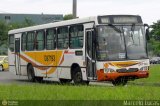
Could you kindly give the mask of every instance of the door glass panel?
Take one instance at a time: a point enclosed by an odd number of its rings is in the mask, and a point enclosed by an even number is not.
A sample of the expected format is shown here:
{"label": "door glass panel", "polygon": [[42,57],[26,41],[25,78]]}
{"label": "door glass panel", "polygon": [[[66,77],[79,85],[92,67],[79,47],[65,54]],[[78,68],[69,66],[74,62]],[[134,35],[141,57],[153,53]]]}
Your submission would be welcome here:
{"label": "door glass panel", "polygon": [[92,41],[91,38],[92,40],[91,32],[89,30],[87,33],[87,52],[90,58],[92,58]]}

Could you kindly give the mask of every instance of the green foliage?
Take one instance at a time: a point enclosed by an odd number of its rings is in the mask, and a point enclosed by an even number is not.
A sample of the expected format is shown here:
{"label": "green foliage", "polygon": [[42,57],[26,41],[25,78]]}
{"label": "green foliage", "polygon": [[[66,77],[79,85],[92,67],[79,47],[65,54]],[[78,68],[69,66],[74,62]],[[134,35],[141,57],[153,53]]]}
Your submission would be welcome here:
{"label": "green foliage", "polygon": [[149,42],[149,45],[148,46],[150,51],[152,51],[154,55],[160,56],[160,20],[158,20],[157,23],[153,23],[153,25],[151,25],[152,31],[150,32],[151,38]]}
{"label": "green foliage", "polygon": [[159,56],[160,56],[160,41],[158,41],[153,38],[151,38],[148,45],[149,51],[152,51],[154,55]]}
{"label": "green foliage", "polygon": [[4,44],[6,41],[8,37],[8,33],[7,35],[9,28],[7,27],[9,26],[4,23],[6,22],[0,21],[0,45]]}
{"label": "green foliage", "polygon": [[72,14],[69,14],[65,15],[63,19],[66,20],[68,20],[73,19],[73,15]]}
{"label": "green foliage", "polygon": [[150,26],[154,29],[151,31],[152,38],[153,36],[155,40],[159,40],[160,42],[160,20],[158,20],[157,23],[152,23],[154,24]]}
{"label": "green foliage", "polygon": [[[7,24],[6,22],[2,21],[0,21],[0,47],[3,48],[1,47],[5,45],[5,48],[7,46],[8,42],[8,31],[14,29],[26,27],[34,25],[34,22],[30,19],[25,18],[24,22],[20,23],[11,23]],[[5,53],[6,55],[7,51],[0,51],[0,52],[4,54]]]}

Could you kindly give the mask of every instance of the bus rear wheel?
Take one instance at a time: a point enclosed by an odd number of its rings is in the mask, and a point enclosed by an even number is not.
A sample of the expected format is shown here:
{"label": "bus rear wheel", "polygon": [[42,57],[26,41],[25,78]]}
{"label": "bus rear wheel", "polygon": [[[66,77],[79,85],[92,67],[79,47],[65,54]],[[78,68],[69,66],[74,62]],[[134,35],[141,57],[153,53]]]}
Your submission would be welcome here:
{"label": "bus rear wheel", "polygon": [[30,82],[34,82],[35,81],[35,77],[34,70],[32,65],[29,65],[27,69],[27,73],[28,79]]}
{"label": "bus rear wheel", "polygon": [[112,83],[114,86],[118,86],[122,85],[123,86],[127,84],[128,80],[124,77],[120,77],[112,81]]}
{"label": "bus rear wheel", "polygon": [[1,70],[0,71],[4,71],[3,66],[4,65],[0,64]]}

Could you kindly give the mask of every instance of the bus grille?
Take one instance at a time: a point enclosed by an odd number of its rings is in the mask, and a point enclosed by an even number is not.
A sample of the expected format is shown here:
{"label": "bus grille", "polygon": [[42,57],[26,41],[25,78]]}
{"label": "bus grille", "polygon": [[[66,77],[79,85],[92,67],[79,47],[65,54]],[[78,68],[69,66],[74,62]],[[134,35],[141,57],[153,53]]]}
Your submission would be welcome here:
{"label": "bus grille", "polygon": [[137,72],[138,70],[138,68],[129,68],[128,70],[126,69],[119,69],[115,70],[119,73],[123,73],[132,72]]}

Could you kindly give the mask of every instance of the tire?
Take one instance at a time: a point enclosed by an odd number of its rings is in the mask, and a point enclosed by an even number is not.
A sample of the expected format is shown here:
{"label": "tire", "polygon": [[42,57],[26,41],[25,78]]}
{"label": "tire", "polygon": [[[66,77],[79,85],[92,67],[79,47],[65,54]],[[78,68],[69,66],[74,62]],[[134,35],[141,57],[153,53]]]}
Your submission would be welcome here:
{"label": "tire", "polygon": [[29,65],[27,69],[27,73],[28,79],[30,82],[34,82],[35,80],[35,76],[34,69],[32,65]]}
{"label": "tire", "polygon": [[83,81],[82,76],[81,69],[78,67],[76,67],[73,71],[72,79],[73,79],[74,84],[79,85],[79,84],[88,85],[89,83],[89,81]]}
{"label": "tire", "polygon": [[41,83],[43,81],[43,77],[35,77],[35,81]]}
{"label": "tire", "polygon": [[81,71],[79,67],[75,67],[77,68],[74,68],[72,77],[74,84],[81,84],[82,82],[82,75]]}
{"label": "tire", "polygon": [[4,71],[3,66],[4,65],[0,65],[2,66],[2,70],[0,71]]}
{"label": "tire", "polygon": [[119,78],[118,78],[112,81],[112,83],[114,86],[118,86],[122,85],[123,86],[127,84],[128,80],[125,78],[121,77]]}
{"label": "tire", "polygon": [[72,81],[69,79],[60,79],[60,83],[63,84],[70,83]]}
{"label": "tire", "polygon": [[1,72],[3,70],[3,68],[1,64],[0,65],[2,69],[2,70],[0,70]]}

